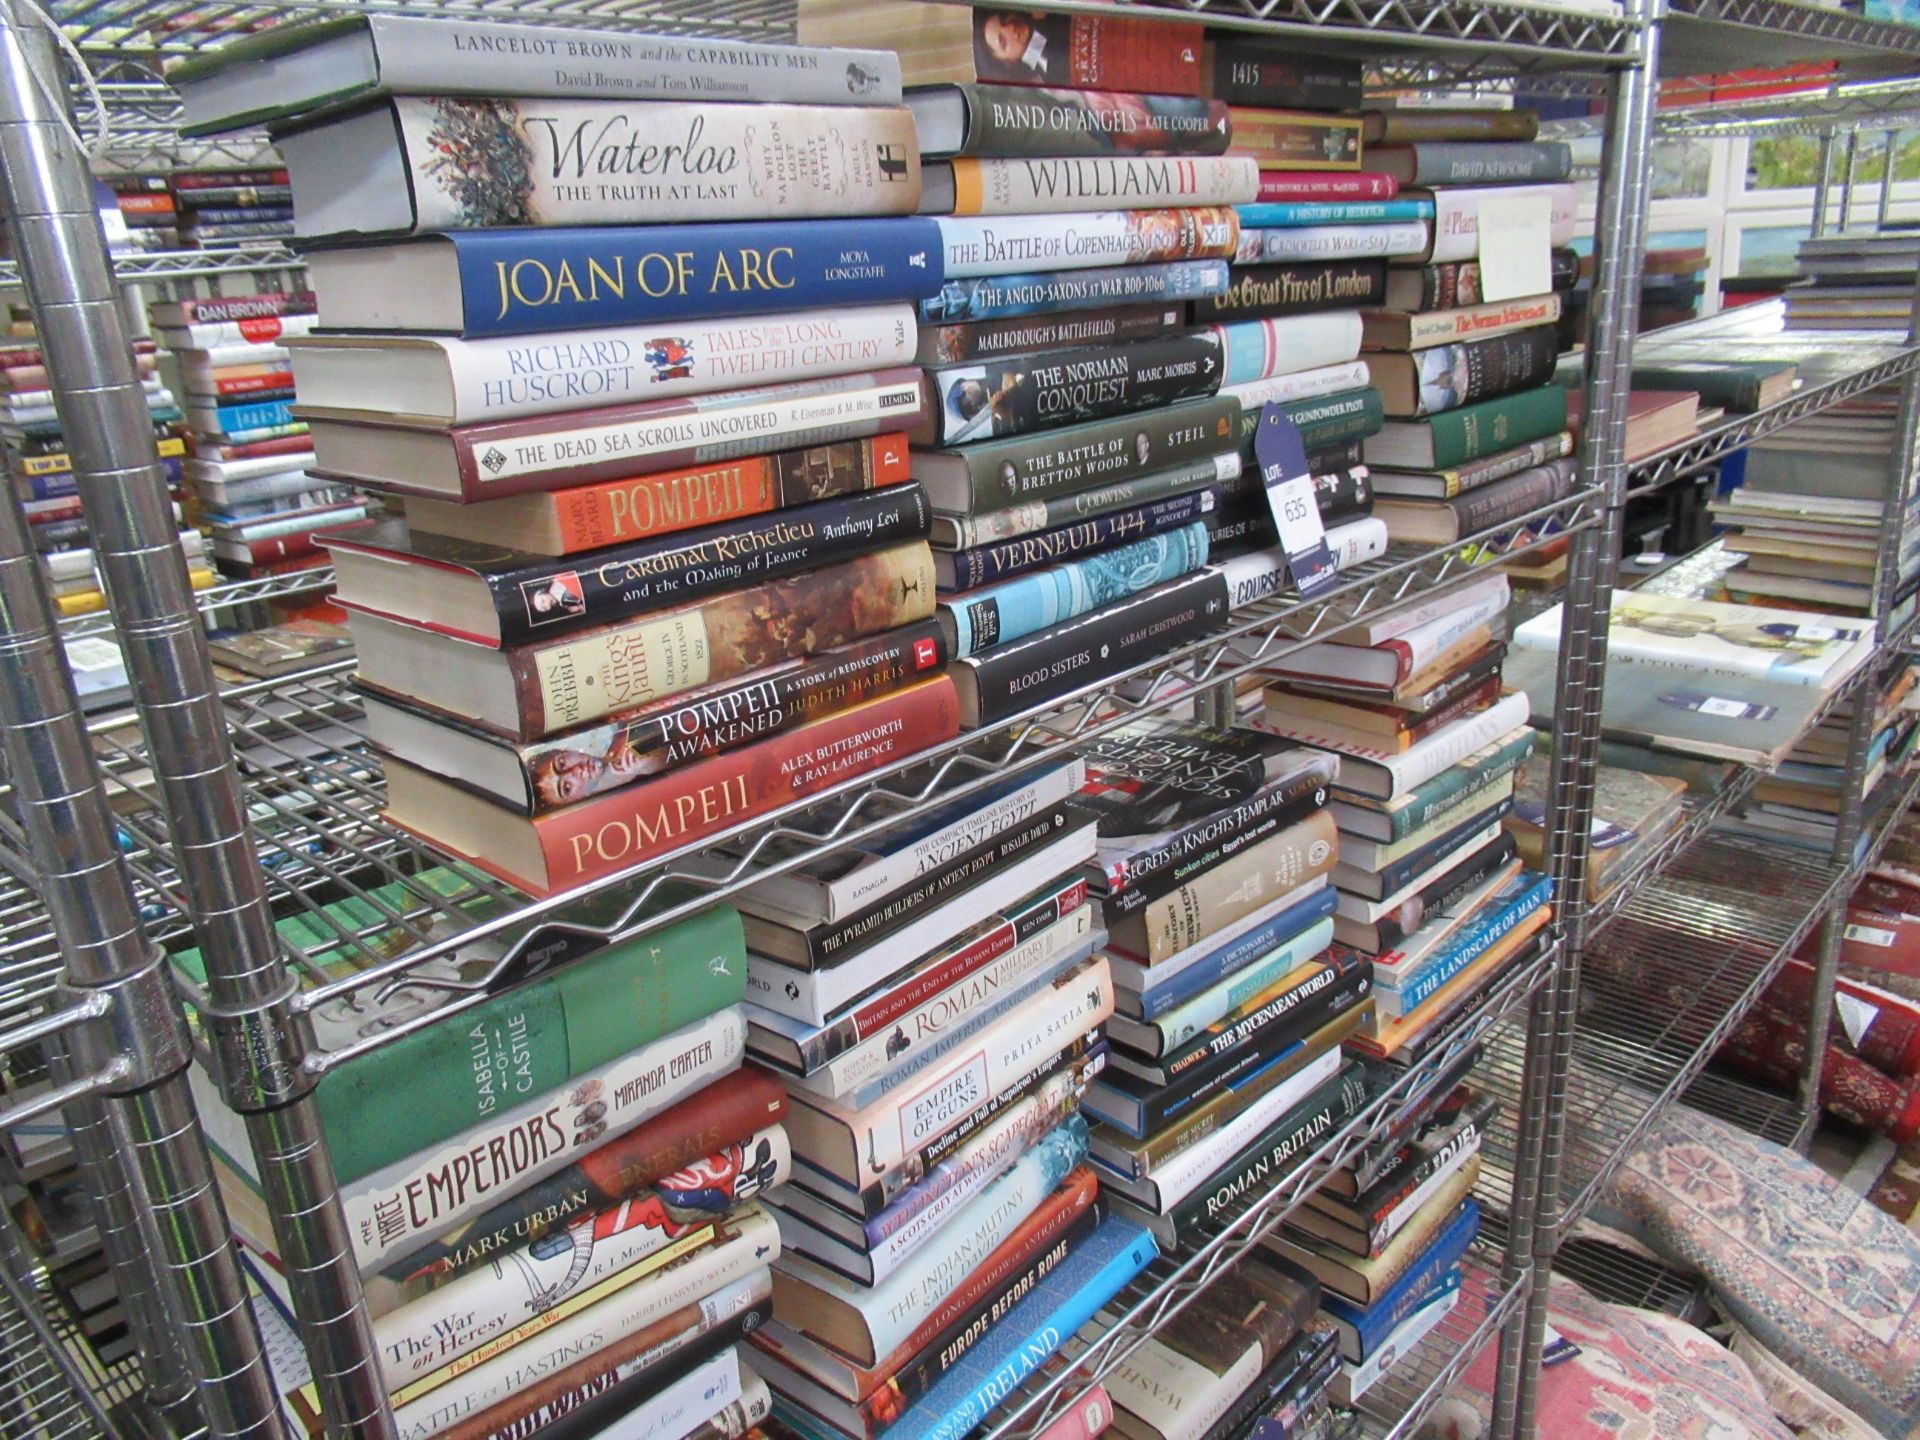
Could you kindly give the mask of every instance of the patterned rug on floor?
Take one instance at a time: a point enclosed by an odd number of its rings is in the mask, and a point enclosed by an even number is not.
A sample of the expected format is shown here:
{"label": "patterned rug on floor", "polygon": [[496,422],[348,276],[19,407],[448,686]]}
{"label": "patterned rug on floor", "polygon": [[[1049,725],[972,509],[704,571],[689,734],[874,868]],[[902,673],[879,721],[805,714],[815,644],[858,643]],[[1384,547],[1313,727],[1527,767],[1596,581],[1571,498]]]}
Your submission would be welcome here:
{"label": "patterned rug on floor", "polygon": [[1893,1217],[1915,1233],[1920,1233],[1920,1142],[1911,1142],[1895,1151],[1868,1192],[1867,1198],[1875,1206]]}

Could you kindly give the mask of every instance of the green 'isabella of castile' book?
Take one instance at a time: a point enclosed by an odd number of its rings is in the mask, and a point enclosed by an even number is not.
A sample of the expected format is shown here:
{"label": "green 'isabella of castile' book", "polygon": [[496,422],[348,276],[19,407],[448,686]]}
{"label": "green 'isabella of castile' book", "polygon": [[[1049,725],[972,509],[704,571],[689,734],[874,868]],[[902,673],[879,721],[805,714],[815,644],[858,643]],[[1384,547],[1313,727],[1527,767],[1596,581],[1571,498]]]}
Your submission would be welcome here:
{"label": "green 'isabella of castile' book", "polygon": [[[718,906],[636,940],[591,949],[587,938],[571,932],[543,945],[539,936],[489,988],[497,992],[475,1005],[342,1063],[327,1072],[314,1093],[338,1182],[344,1185],[471,1127],[745,998],[745,952],[738,913]],[[478,922],[499,907],[487,889],[458,869],[443,866],[322,908],[324,917],[302,914],[277,922],[278,935],[290,946],[318,957],[330,979],[359,967],[326,956],[340,953],[342,935],[372,935],[358,946],[379,955],[422,948],[415,931],[391,923],[395,915],[418,912],[427,897]],[[333,1051],[456,1001],[467,991],[413,985],[378,1000],[370,990],[321,1005],[311,1013],[321,1048]],[[515,931],[462,946],[422,968],[422,977],[470,986],[494,970]],[[205,981],[199,950],[175,954],[173,963],[196,984]],[[248,1162],[243,1136],[215,1125],[210,1138],[240,1147],[231,1159]],[[451,922],[439,918],[427,925],[430,934],[453,933]]]}

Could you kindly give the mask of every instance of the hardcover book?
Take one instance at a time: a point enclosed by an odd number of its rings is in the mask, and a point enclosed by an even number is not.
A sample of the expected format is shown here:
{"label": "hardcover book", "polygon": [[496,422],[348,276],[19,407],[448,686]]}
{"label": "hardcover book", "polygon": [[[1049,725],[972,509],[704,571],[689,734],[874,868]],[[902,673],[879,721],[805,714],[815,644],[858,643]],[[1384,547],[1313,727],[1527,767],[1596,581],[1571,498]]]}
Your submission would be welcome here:
{"label": "hardcover book", "polygon": [[[603,225],[648,222],[669,199],[679,221],[911,214],[920,202],[920,167],[912,117],[905,108],[772,105],[731,106],[681,101],[402,96],[282,131],[275,138],[301,199],[294,227],[300,237],[397,234],[521,226]],[[466,158],[456,167],[443,158],[456,150]],[[789,183],[803,173],[811,183]]]}
{"label": "hardcover book", "polygon": [[1572,435],[1562,431],[1459,466],[1425,470],[1404,470],[1370,464],[1369,469],[1372,482],[1379,496],[1437,500],[1450,499],[1497,480],[1572,455]]}
{"label": "hardcover book", "polygon": [[1222,384],[1240,387],[1278,375],[1336,365],[1356,359],[1360,353],[1362,324],[1358,310],[1342,309],[1297,314],[1277,319],[1248,320],[1209,327],[1225,356]]}
{"label": "hardcover book", "polygon": [[919,87],[904,101],[914,115],[923,159],[943,159],[957,156],[1040,157],[1127,155],[1216,155],[1228,148],[1229,124],[1226,104],[1196,97],[974,84]]}
{"label": "hardcover book", "polygon": [[390,517],[322,538],[333,559],[339,601],[356,610],[498,648],[582,631],[756,583],[771,582],[818,567],[829,557],[860,556],[925,537],[932,516],[923,491],[911,483],[608,547],[592,553],[590,565],[567,557],[545,557],[495,544],[411,531],[404,521]]}
{"label": "hardcover book", "polygon": [[620,871],[912,755],[958,733],[959,716],[953,685],[941,677],[557,811],[531,817],[519,817],[432,774],[397,760],[386,763],[387,819],[536,895],[557,892]]}
{"label": "hardcover book", "polygon": [[1551,326],[1534,326],[1471,342],[1442,344],[1408,353],[1374,353],[1367,355],[1368,382],[1381,393],[1384,412],[1393,418],[1429,415],[1512,392],[1546,385],[1555,375],[1559,349],[1556,330]]}
{"label": "hardcover book", "polygon": [[547,28],[457,19],[442,30],[433,21],[376,13],[286,27],[242,39],[171,69],[168,78],[182,96],[184,134],[202,134],[289,118],[320,104],[346,103],[376,94],[604,94],[611,87],[634,99],[797,102],[852,106],[900,103],[899,64],[887,50],[829,50],[577,29],[557,36]]}
{"label": "hardcover book", "polygon": [[717,596],[700,604],[641,616],[505,651],[361,612],[348,612],[363,680],[379,689],[444,712],[466,716],[499,733],[533,737],[564,730],[839,644],[933,617],[935,598],[931,553],[921,540],[805,573]]}
{"label": "hardcover book", "polygon": [[1368,163],[1407,185],[1434,186],[1559,181],[1572,174],[1571,148],[1559,141],[1478,141],[1469,143],[1425,142],[1372,146],[1367,153]]}
{"label": "hardcover book", "polygon": [[1462,464],[1567,430],[1567,391],[1558,384],[1551,384],[1464,406],[1418,420],[1388,421],[1366,440],[1365,453],[1369,465],[1434,470]]}
{"label": "hardcover book", "polygon": [[1234,105],[1230,109],[1232,126],[1231,153],[1255,158],[1263,169],[1357,171],[1361,166],[1361,120],[1352,117],[1313,111],[1290,111]]}
{"label": "hardcover book", "polygon": [[1492,109],[1458,107],[1392,106],[1368,111],[1363,118],[1363,133],[1366,143],[1393,145],[1464,141],[1489,142],[1533,141],[1538,132],[1538,116],[1534,111],[1522,108]]}
{"label": "hardcover book", "polygon": [[918,302],[918,317],[922,325],[974,323],[1090,309],[1119,304],[1160,304],[1224,292],[1228,284],[1228,265],[1219,258],[1163,263],[1122,264],[1092,268],[984,275],[958,279],[950,274],[934,297]]}
{"label": "hardcover book", "polygon": [[1370,172],[1302,172],[1287,170],[1263,170],[1257,203],[1275,203],[1305,201],[1392,199],[1397,195],[1398,184],[1391,176]]}
{"label": "hardcover book", "polygon": [[1546,197],[1550,212],[1549,244],[1560,248],[1571,244],[1577,228],[1577,192],[1572,182],[1563,181],[1531,186],[1451,186],[1436,190],[1410,192],[1431,199],[1435,205],[1431,248],[1418,258],[1431,263],[1476,259],[1480,256],[1479,207],[1483,198],[1540,194]]}
{"label": "hardcover book", "polygon": [[922,365],[935,366],[970,360],[982,360],[1023,353],[1136,340],[1178,327],[1184,322],[1184,306],[1175,302],[1114,305],[1031,316],[1022,315],[981,322],[921,325],[916,358]]}
{"label": "hardcover book", "polygon": [[1358,109],[1362,98],[1362,67],[1358,61],[1345,57],[1298,53],[1293,47],[1266,37],[1232,31],[1219,31],[1208,37],[1204,61],[1208,84],[1207,93],[1233,104],[1268,108],[1342,111]]}
{"label": "hardcover book", "polygon": [[377,420],[317,419],[311,423],[317,478],[342,480],[392,493],[469,502],[648,474],[713,461],[894,432],[918,422],[921,405],[921,372],[916,366],[858,375],[466,427],[420,427]]}
{"label": "hardcover book", "polygon": [[1206,487],[1122,511],[1098,515],[1030,535],[1013,536],[959,552],[936,551],[935,564],[941,590],[962,592],[1078,557],[1098,559],[1115,545],[1140,541],[1192,526],[1213,509],[1217,493]]}
{"label": "hardcover book", "polygon": [[[643,325],[830,305],[859,306],[925,299],[940,292],[940,232],[930,220],[903,217],[791,222],[772,235],[759,223],[676,226],[491,229],[420,238],[395,244],[313,249],[305,256],[321,319],[330,330],[420,331],[477,337]],[[311,324],[282,332],[306,334]]]}
{"label": "hardcover book", "polygon": [[1237,452],[1227,452],[1081,491],[971,515],[935,511],[931,539],[937,558],[940,552],[970,550],[1079,521],[1137,508],[1165,498],[1216,487],[1241,479],[1244,464]]}
{"label": "hardcover book", "polygon": [[983,276],[1012,276],[1038,269],[1059,270],[1231,257],[1237,249],[1240,223],[1232,207],[1204,207],[1150,210],[1112,210],[1066,215],[1020,215],[1000,217],[942,217],[936,221],[941,233],[948,281]]}
{"label": "hardcover book", "polygon": [[1257,265],[1304,261],[1415,256],[1425,253],[1431,242],[1432,222],[1417,218],[1388,223],[1332,223],[1276,227],[1246,227],[1241,230],[1234,257],[1238,265]]}
{"label": "hardcover book", "polygon": [[657,325],[627,325],[535,339],[509,335],[472,339],[420,336],[306,336],[290,342],[301,401],[301,418],[396,417],[415,424],[459,426],[737,389],[743,386],[877,369],[912,361],[917,344],[913,312],[904,303],[713,320],[681,319],[672,335],[659,335]]}
{"label": "hardcover book", "polygon": [[1108,155],[1064,158],[959,159],[929,162],[923,167],[921,213],[932,215],[1020,215],[1230,205],[1253,201],[1258,189],[1258,167],[1246,156],[1203,155],[1189,158]]}
{"label": "hardcover book", "polygon": [[1350,307],[1362,308],[1382,304],[1387,288],[1387,266],[1377,260],[1338,260],[1238,268],[1229,289],[1222,295],[1194,300],[1191,312],[1196,323],[1280,316],[1306,311]]}
{"label": "hardcover book", "polygon": [[1551,328],[1562,314],[1562,299],[1557,293],[1542,296],[1470,306],[1465,308],[1412,314],[1390,309],[1369,310],[1363,314],[1364,346],[1367,350],[1414,350],[1541,327]]}
{"label": "hardcover book", "polygon": [[1224,382],[1225,362],[1221,340],[1213,333],[1201,332],[1124,345],[1063,350],[939,368],[927,372],[929,420],[909,433],[916,443],[958,445],[1150,408],[1212,394]]}
{"label": "hardcover book", "polygon": [[1564,458],[1519,473],[1450,499],[1438,500],[1381,499],[1375,511],[1396,541],[1430,544],[1451,544],[1477,533],[1507,527],[1534,510],[1561,501],[1571,494],[1578,470],[1574,459]]}

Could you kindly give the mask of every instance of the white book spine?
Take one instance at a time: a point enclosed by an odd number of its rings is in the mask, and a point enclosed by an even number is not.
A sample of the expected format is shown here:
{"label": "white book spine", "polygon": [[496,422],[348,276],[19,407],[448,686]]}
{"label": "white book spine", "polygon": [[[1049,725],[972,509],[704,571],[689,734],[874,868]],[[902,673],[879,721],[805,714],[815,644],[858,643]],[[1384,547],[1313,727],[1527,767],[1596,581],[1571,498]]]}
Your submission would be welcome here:
{"label": "white book spine", "polygon": [[1550,244],[1563,247],[1571,243],[1576,232],[1577,208],[1576,186],[1568,182],[1534,186],[1444,187],[1431,192],[1436,208],[1431,263],[1439,263],[1477,259],[1480,252],[1478,221],[1480,201],[1489,195],[1512,196],[1533,192],[1548,194],[1550,207]]}
{"label": "white book spine", "polygon": [[317,315],[262,316],[241,320],[200,322],[178,327],[166,327],[159,331],[160,339],[175,353],[216,350],[225,347],[273,345],[286,338],[310,333],[317,325]]}
{"label": "white book spine", "polygon": [[866,862],[850,873],[825,884],[830,919],[844,919],[947,862],[991,836],[1023,822],[1043,808],[1057,804],[1079,791],[1087,779],[1084,759],[1075,757],[977,812],[961,817],[895,852]]}
{"label": "white book spine", "polygon": [[312,459],[312,452],[307,450],[270,455],[240,458],[224,461],[190,459],[185,462],[185,474],[197,483],[218,482],[230,484],[253,478],[301,471]]}
{"label": "white book spine", "polygon": [[[688,1222],[676,1219],[658,1194],[650,1189],[596,1213],[580,1216],[540,1246],[501,1255],[377,1318],[375,1329],[384,1375],[393,1390],[513,1331],[533,1317],[595,1291],[622,1288],[715,1238],[715,1219]],[[790,1170],[790,1152],[782,1130],[776,1125],[758,1138],[769,1147],[770,1170],[738,1175],[728,1189],[733,1205],[750,1202],[765,1183],[784,1183]]]}
{"label": "white book spine", "polygon": [[1397,1204],[1382,1221],[1379,1243],[1384,1245],[1400,1232],[1426,1202],[1480,1152],[1480,1136],[1477,1129],[1467,1129],[1452,1142],[1453,1151],[1437,1170]]}
{"label": "white book spine", "polygon": [[1149,965],[1117,955],[1110,956],[1109,961],[1117,988],[1141,994],[1163,986],[1188,968],[1235,941],[1247,932],[1326,887],[1329,882],[1327,874],[1321,874],[1257,908],[1249,914],[1163,961]]}
{"label": "white book spine", "polygon": [[596,1433],[591,1440],[663,1440],[684,1436],[730,1405],[744,1398],[743,1371],[736,1348],[729,1347],[653,1395],[645,1403]]}
{"label": "white book spine", "polygon": [[1384,521],[1377,517],[1369,516],[1326,529],[1325,539],[1337,569],[1343,570],[1384,555],[1389,542],[1389,531]]}
{"label": "white book spine", "polygon": [[1274,375],[1223,388],[1222,393],[1237,399],[1243,410],[1257,409],[1268,403],[1282,403],[1323,397],[1365,387],[1369,384],[1369,371],[1364,360],[1349,359]]}
{"label": "white book spine", "polygon": [[1445,1318],[1459,1302],[1461,1291],[1455,1285],[1439,1297],[1413,1312],[1365,1360],[1358,1363],[1344,1361],[1334,1376],[1329,1392],[1335,1404],[1351,1407],[1399,1360]]}
{"label": "white book spine", "polygon": [[[856,999],[989,916],[980,895],[966,892],[941,904],[879,942],[830,968],[805,971],[750,953],[747,968],[747,992],[754,1005],[819,1026]],[[1095,827],[1085,826],[1025,857],[998,875],[994,891],[1012,900],[1092,859]]]}
{"label": "white book spine", "polygon": [[686,1312],[687,1329],[627,1362],[627,1374],[659,1361],[741,1312],[763,1301],[771,1293],[770,1259],[779,1253],[779,1231],[767,1217],[759,1214],[750,1232],[705,1251],[660,1277],[660,1284],[640,1285],[565,1319],[487,1363],[463,1371],[430,1392],[395,1404],[395,1419],[400,1440],[425,1440],[496,1404],[565,1365],[676,1312]]}
{"label": "white book spine", "polygon": [[1078,214],[995,217],[943,217],[939,218],[947,279],[1232,256],[1240,233],[1236,216],[1202,211],[1188,217],[1193,233],[1170,242],[1164,224],[1148,218],[1165,212],[1110,210]]}
{"label": "white book spine", "polygon": [[1380,757],[1378,761],[1392,778],[1395,794],[1410,790],[1431,779],[1485,745],[1528,724],[1531,713],[1529,700],[1524,691],[1510,692],[1485,710],[1453,722],[1398,754]]}
{"label": "white book spine", "polygon": [[897,1024],[830,1061],[803,1088],[841,1098],[874,1082],[899,1083],[938,1056],[941,1041],[964,1038],[972,1021],[993,1006],[1022,992],[1076,951],[1085,950],[1093,929],[1093,907],[1088,903],[1050,925],[991,964],[959,981],[904,1017]]}
{"label": "white book spine", "polygon": [[365,1272],[444,1233],[510,1194],[571,1164],[577,1151],[617,1137],[673,1102],[737,1067],[744,1053],[745,1020],[738,1006],[719,1011],[570,1082],[568,1086],[506,1111],[484,1124],[339,1188],[357,1259]]}
{"label": "white book spine", "polygon": [[291,353],[284,345],[273,343],[257,343],[241,340],[232,343],[177,352],[183,374],[190,377],[205,376],[213,369],[253,365],[276,361],[285,362]]}
{"label": "white book spine", "polygon": [[[738,318],[674,322],[672,337],[661,337],[659,326],[615,327],[558,335],[438,340],[454,385],[453,424],[478,423],[578,409],[666,399],[913,363],[917,337],[913,309],[906,305],[878,305]],[[339,404],[307,386],[302,373],[309,355],[325,360],[327,341],[319,351],[297,346],[294,363],[308,404]]]}
{"label": "white book spine", "polygon": [[1253,229],[1242,230],[1234,259],[1241,265],[1301,260],[1321,260],[1422,255],[1427,248],[1430,234],[1428,222],[1415,220],[1387,223]]}
{"label": "white book spine", "polygon": [[1438,652],[1467,631],[1505,611],[1510,601],[1510,584],[1505,573],[1496,573],[1433,596],[1418,604],[1395,611],[1356,630],[1336,635],[1332,639],[1372,645],[1389,639],[1414,636],[1415,632],[1435,626],[1434,633],[1420,635],[1416,642],[1430,654]]}
{"label": "white book spine", "polygon": [[1276,318],[1239,321],[1209,327],[1220,343],[1226,359],[1223,386],[1234,389],[1271,378],[1351,362],[1360,354],[1363,324],[1358,309],[1313,312]]}
{"label": "white book spine", "polygon": [[[907,110],[658,102],[639,105],[623,99],[495,99],[472,102],[406,96],[392,101],[412,190],[416,230],[459,230],[505,222],[506,214],[473,207],[470,197],[496,184],[516,194],[512,218],[541,226],[644,223],[661,219],[663,206],[680,222],[914,213],[921,199],[918,148],[912,113]],[[294,137],[282,147],[298,192],[308,148],[328,144],[325,127]],[[460,140],[489,144],[456,168],[438,165],[449,130]],[[512,167],[489,175],[490,162]]]}
{"label": "white book spine", "polygon": [[1016,1008],[898,1094],[857,1113],[818,1098],[805,1101],[848,1129],[865,1172],[885,1174],[954,1128],[976,1110],[1037,1071],[1076,1038],[1101,1026],[1113,1013],[1113,987],[1104,956],[1083,969],[1063,977]]}
{"label": "white book spine", "polygon": [[955,162],[957,213],[973,215],[1011,215],[1204,206],[1228,206],[1253,202],[1259,190],[1258,162],[1250,156],[1110,157],[984,159]]}

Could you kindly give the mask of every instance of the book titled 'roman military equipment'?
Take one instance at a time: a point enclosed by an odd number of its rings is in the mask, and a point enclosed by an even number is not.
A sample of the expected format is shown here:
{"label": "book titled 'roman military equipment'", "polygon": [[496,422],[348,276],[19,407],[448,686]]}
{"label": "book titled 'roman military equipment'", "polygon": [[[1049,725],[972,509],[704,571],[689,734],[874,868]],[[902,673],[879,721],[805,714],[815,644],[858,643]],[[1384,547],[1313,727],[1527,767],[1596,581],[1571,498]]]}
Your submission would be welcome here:
{"label": "book titled 'roman military equipment'", "polygon": [[343,603],[485,644],[506,646],[618,620],[635,613],[690,602],[716,592],[806,571],[828,558],[865,554],[926,535],[932,515],[920,487],[910,484],[862,495],[842,497],[598,551],[584,561],[535,555],[481,542],[410,532],[404,522],[390,519],[328,537],[336,569],[338,597]]}

